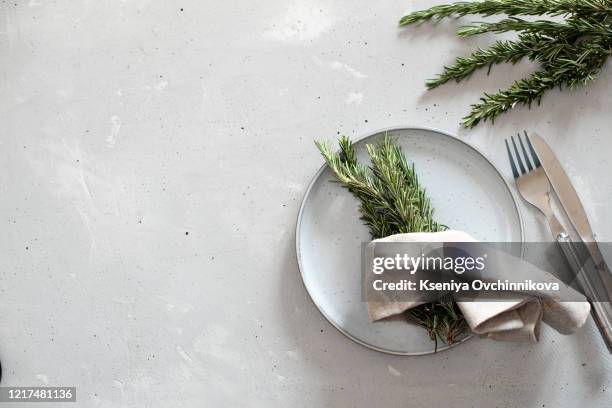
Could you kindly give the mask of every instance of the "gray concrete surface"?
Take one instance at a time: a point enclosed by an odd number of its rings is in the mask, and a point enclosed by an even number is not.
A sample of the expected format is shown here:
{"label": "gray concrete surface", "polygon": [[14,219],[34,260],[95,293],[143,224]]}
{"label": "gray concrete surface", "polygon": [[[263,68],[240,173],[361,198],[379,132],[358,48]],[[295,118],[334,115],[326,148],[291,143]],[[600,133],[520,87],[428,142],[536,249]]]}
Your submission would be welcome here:
{"label": "gray concrete surface", "polygon": [[[505,162],[502,138],[524,128],[538,132],[551,142],[575,183],[600,240],[612,241],[612,181],[601,175],[610,173],[610,68],[603,71],[597,84],[570,92],[552,91],[535,110],[519,109],[497,121],[466,132],[457,123],[482,90],[495,91],[531,68],[528,63],[493,69],[491,77],[481,72],[464,85],[449,85],[427,94],[422,83],[455,56],[491,41],[491,37],[460,41],[452,35],[456,22],[409,30],[398,30],[396,22],[404,12],[434,4],[428,1],[146,1],[74,1],[14,0],[0,3],[0,222],[0,355],[4,368],[3,385],[77,385],[79,407],[296,406],[376,406],[539,407],[610,406],[612,397],[611,361],[591,321],[575,336],[563,337],[545,329],[540,344],[531,346],[474,340],[451,351],[428,357],[406,358],[383,355],[354,344],[330,327],[309,300],[298,275],[294,246],[294,226],[302,194],[322,161],[312,144],[315,138],[334,138],[338,132],[356,136],[384,127],[399,125],[431,126],[457,134],[482,150],[511,177]],[[545,225],[526,225],[528,240],[548,239]]]}

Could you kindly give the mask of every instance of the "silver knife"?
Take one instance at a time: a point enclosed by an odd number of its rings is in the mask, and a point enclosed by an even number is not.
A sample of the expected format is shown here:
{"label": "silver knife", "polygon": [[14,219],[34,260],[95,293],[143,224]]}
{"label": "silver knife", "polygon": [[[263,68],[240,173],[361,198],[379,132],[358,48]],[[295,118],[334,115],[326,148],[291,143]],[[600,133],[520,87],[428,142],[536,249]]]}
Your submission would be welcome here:
{"label": "silver knife", "polygon": [[[584,256],[576,255],[581,251],[572,243],[567,233],[559,237],[555,237],[560,244],[572,267],[577,273],[578,280],[587,292],[603,291],[605,297],[608,301],[612,295],[612,275],[595,241],[593,232],[580,199],[571,182],[558,160],[546,142],[539,135],[531,133],[529,137],[545,172],[560,202],[572,225],[580,237],[592,259],[591,267],[584,265]],[[612,306],[609,302],[593,301],[591,302],[594,319],[610,351],[612,352]],[[590,286],[591,290],[587,290]]]}
{"label": "silver knife", "polygon": [[572,225],[582,240],[586,245],[595,263],[599,269],[605,269],[610,276],[610,272],[598,247],[595,241],[593,233],[585,211],[580,199],[569,178],[549,146],[539,135],[532,133],[529,137],[537,153],[542,166],[560,202]]}

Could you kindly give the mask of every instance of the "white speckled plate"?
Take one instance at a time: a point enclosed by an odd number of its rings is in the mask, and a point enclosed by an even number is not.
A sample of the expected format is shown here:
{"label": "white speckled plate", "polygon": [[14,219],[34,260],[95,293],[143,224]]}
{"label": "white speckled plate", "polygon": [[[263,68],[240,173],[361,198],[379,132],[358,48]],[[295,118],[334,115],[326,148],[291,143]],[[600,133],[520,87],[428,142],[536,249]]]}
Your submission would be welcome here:
{"label": "white speckled plate", "polygon": [[[299,267],[306,289],[321,312],[339,331],[360,344],[384,352],[403,355],[420,355],[434,352],[434,345],[423,329],[402,320],[371,323],[368,318],[365,303],[361,302],[360,283],[360,244],[370,240],[368,229],[359,221],[358,202],[351,194],[336,183],[329,169],[325,165],[315,176],[306,193],[298,216],[296,242]],[[464,230],[480,240],[494,242],[523,242],[522,221],[514,197],[505,180],[495,166],[477,150],[459,139],[435,130],[408,128],[382,130],[355,143],[360,161],[368,160],[364,144],[378,142],[387,130],[396,138],[409,160],[414,162],[421,182],[426,188],[436,211],[436,219],[454,229]]]}

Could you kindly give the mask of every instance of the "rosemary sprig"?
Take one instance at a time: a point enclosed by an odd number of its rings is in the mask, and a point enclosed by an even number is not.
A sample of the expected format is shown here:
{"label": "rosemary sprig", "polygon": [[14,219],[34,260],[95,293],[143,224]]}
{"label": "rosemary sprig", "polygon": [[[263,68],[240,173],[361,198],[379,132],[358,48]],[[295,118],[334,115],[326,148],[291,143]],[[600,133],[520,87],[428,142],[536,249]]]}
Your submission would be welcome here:
{"label": "rosemary sprig", "polygon": [[463,1],[450,4],[434,6],[428,9],[414,12],[401,18],[400,25],[406,25],[429,20],[440,20],[444,18],[454,16],[459,17],[472,14],[476,15],[489,16],[503,14],[510,16],[527,15],[540,15],[559,16],[568,14],[581,15],[606,15],[612,13],[612,4],[606,0],[485,0],[481,1]]}
{"label": "rosemary sprig", "polygon": [[579,84],[584,84],[595,79],[595,71],[602,67],[609,54],[593,49],[585,49],[581,57],[577,59],[567,58],[558,58],[550,64],[545,65],[544,69],[533,74],[529,78],[516,81],[511,87],[493,94],[484,94],[479,103],[473,104],[470,114],[465,117],[462,122],[464,126],[470,128],[476,125],[481,120],[493,119],[518,104],[524,104],[530,107],[532,103],[539,103],[545,92],[553,87],[565,85],[572,88]]}
{"label": "rosemary sprig", "polygon": [[610,37],[612,34],[612,28],[604,24],[596,22],[590,21],[586,18],[581,18],[577,17],[570,19],[565,23],[544,20],[528,21],[515,17],[492,23],[484,22],[460,27],[457,31],[458,37],[467,37],[489,32],[496,33],[500,33],[513,31],[525,33],[537,33],[554,38],[558,36],[564,39],[571,37],[577,38],[588,35]]}
{"label": "rosemary sprig", "polygon": [[451,297],[447,295],[438,302],[425,304],[413,309],[409,310],[406,316],[409,321],[414,320],[420,325],[426,329],[430,337],[435,343],[435,350],[437,350],[437,343],[439,338],[443,340],[446,344],[452,344],[458,340],[461,334],[465,333],[467,326],[466,322],[457,305],[452,301]]}
{"label": "rosemary sprig", "polygon": [[[400,147],[394,143],[387,133],[380,143],[366,146],[371,160],[370,167],[358,163],[353,146],[348,137],[342,136],[338,141],[341,151],[337,153],[326,143],[319,140],[315,143],[337,180],[359,200],[361,219],[368,226],[373,239],[380,238],[399,233],[418,232],[433,232],[445,230],[447,227],[433,220],[434,210],[424,188],[420,185],[413,165],[409,164]],[[437,343],[439,339],[451,345],[467,327],[463,317],[452,300],[448,298],[435,303],[424,304],[408,311],[409,317],[425,327],[431,339]]]}
{"label": "rosemary sprig", "polygon": [[497,41],[488,49],[479,48],[469,56],[464,58],[457,58],[454,64],[449,66],[445,66],[443,72],[433,79],[427,81],[426,85],[430,90],[451,80],[459,81],[470,76],[475,71],[480,68],[485,67],[504,62],[516,63],[526,56],[535,57],[540,50],[541,44],[546,43],[537,35],[522,35],[520,41]]}
{"label": "rosemary sprig", "polygon": [[[483,16],[502,15],[507,17],[499,21],[475,23],[458,28],[458,36],[465,37],[490,32],[495,33],[518,32],[517,39],[496,42],[486,49],[479,48],[467,57],[457,58],[453,64],[444,67],[443,72],[433,79],[427,81],[426,86],[431,89],[453,80],[458,82],[468,77],[478,69],[501,63],[516,63],[524,58],[540,63],[540,68],[529,77],[514,82],[508,89],[492,94],[485,93],[479,102],[472,105],[471,111],[463,120],[463,126],[472,127],[481,121],[494,120],[499,115],[520,104],[529,106],[540,101],[545,92],[553,87],[570,88],[593,81],[612,52],[612,0],[483,0],[471,2],[461,2],[436,6],[404,16],[400,21],[400,25],[407,25],[425,21],[476,14]],[[562,21],[544,20],[529,21],[518,17],[527,15],[536,16],[563,16]]]}

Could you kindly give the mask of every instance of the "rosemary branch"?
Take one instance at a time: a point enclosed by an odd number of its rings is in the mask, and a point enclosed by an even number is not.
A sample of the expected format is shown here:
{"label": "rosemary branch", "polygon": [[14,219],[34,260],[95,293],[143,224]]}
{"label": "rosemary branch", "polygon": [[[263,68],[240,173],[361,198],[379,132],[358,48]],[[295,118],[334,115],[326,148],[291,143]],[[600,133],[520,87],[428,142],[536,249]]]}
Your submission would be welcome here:
{"label": "rosemary branch", "polygon": [[606,14],[612,13],[612,4],[606,0],[486,0],[477,2],[469,1],[463,1],[445,5],[437,5],[425,10],[414,12],[401,18],[400,25],[406,25],[431,20],[440,20],[444,18],[453,16],[458,17],[474,14],[485,16],[504,14],[509,16],[528,15],[540,15],[559,16],[569,14],[581,15]]}
{"label": "rosemary branch", "polygon": [[484,22],[464,26],[458,29],[457,34],[460,37],[466,37],[480,34],[488,32],[496,33],[500,33],[512,31],[518,31],[526,33],[537,33],[554,37],[559,36],[565,38],[572,36],[576,38],[587,35],[602,36],[610,37],[612,34],[612,28],[608,25],[590,21],[585,18],[574,18],[564,23],[546,20],[528,21],[516,17],[513,17],[492,23]]}
{"label": "rosemary branch", "polygon": [[[361,219],[368,227],[373,239],[380,238],[399,233],[418,232],[433,232],[445,230],[446,226],[434,221],[434,210],[424,188],[420,185],[414,166],[409,164],[400,147],[394,143],[390,135],[386,134],[384,138],[379,144],[366,146],[371,160],[370,166],[365,166],[358,163],[353,146],[348,137],[342,136],[338,141],[340,152],[335,152],[326,142],[318,141],[314,142],[337,180],[359,200]],[[409,317],[425,328],[432,340],[436,342],[440,339],[448,344],[452,344],[466,329],[464,318],[450,297],[436,302],[419,306],[408,311]]]}
{"label": "rosemary branch", "polygon": [[451,66],[445,66],[443,72],[433,79],[427,81],[426,85],[430,90],[449,81],[453,80],[458,82],[462,79],[469,77],[475,71],[480,68],[506,62],[516,63],[526,56],[534,57],[539,51],[537,44],[542,40],[536,35],[523,35],[519,41],[498,41],[489,48],[485,49],[479,48],[468,57],[459,57]]}
{"label": "rosemary branch", "polygon": [[520,103],[530,107],[534,102],[539,104],[542,97],[547,90],[557,86],[562,87],[565,83],[570,89],[580,84],[584,84],[595,79],[595,74],[603,65],[609,54],[595,49],[585,49],[578,59],[564,58],[557,58],[542,70],[534,73],[528,78],[516,81],[506,90],[501,90],[494,94],[485,93],[478,103],[471,105],[471,112],[463,118],[462,124],[470,129],[482,120],[493,119]]}
{"label": "rosemary branch", "polygon": [[[524,58],[540,63],[540,68],[529,77],[515,81],[507,90],[500,90],[496,93],[485,93],[478,103],[472,105],[470,113],[463,119],[463,126],[472,127],[482,121],[491,120],[518,105],[532,106],[534,102],[539,104],[546,91],[554,87],[573,87],[584,84],[594,79],[612,53],[612,0],[483,0],[470,2],[463,1],[451,4],[436,6],[404,16],[400,21],[400,25],[407,25],[430,20],[439,20],[446,17],[457,17],[473,14],[488,16],[501,14],[507,17],[499,21],[475,23],[461,27],[457,33],[460,38],[489,32],[493,33],[518,32],[517,39],[496,42],[486,49],[479,48],[468,56],[457,58],[453,64],[446,66],[437,77],[426,82],[426,86],[431,89],[453,80],[458,82],[466,78],[479,69],[501,63],[516,63]],[[543,20],[529,21],[516,17],[525,15],[538,16],[564,16],[563,21]]]}

